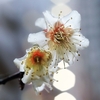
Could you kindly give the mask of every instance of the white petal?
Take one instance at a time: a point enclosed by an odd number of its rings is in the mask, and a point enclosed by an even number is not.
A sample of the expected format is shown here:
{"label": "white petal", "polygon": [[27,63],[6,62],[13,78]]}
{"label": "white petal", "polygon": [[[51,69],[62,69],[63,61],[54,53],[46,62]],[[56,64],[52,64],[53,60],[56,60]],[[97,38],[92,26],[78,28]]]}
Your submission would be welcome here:
{"label": "white petal", "polygon": [[20,71],[21,72],[25,71],[24,70],[24,64],[25,63],[21,64],[22,62],[26,57],[26,55],[21,58],[15,58],[14,61],[13,61]]}
{"label": "white petal", "polygon": [[58,64],[61,60],[56,51],[57,50],[54,50],[50,53],[52,53],[52,59],[53,57],[50,67],[54,66],[54,67],[58,65]]}
{"label": "white petal", "polygon": [[[71,38],[72,43],[74,43],[76,47],[77,51],[78,50],[80,49],[80,50],[85,48],[89,46],[89,40],[83,36],[83,35],[79,33],[77,33],[73,34],[73,36]],[[80,35],[80,36],[79,37],[79,35]]]}
{"label": "white petal", "polygon": [[57,20],[59,19],[51,15],[51,13],[47,11],[43,12],[45,18],[47,22],[48,23],[50,23],[48,24],[52,26],[56,23],[55,22],[59,21]]}
{"label": "white petal", "polygon": [[45,84],[40,85],[42,86],[36,88],[37,92],[40,92],[44,90],[45,86]]}
{"label": "white petal", "polygon": [[25,73],[22,79],[22,82],[25,83],[29,83],[33,80],[31,80],[31,75],[33,71],[34,70],[29,70],[27,76]]}
{"label": "white petal", "polygon": [[44,19],[45,18],[38,18],[35,23],[35,25],[43,29],[46,29],[46,23]]}
{"label": "white petal", "polygon": [[51,91],[53,89],[49,83],[44,82],[44,83]]}
{"label": "white petal", "polygon": [[27,55],[29,51],[30,53],[31,49],[32,48],[29,48],[27,49],[26,50]]}
{"label": "white petal", "polygon": [[67,51],[66,50],[66,54],[64,56],[64,61],[70,65],[75,61],[76,53],[75,54],[72,50],[71,52]]}
{"label": "white petal", "polygon": [[49,67],[49,72],[50,70],[49,74],[51,74],[53,71],[54,73],[57,72],[60,68],[57,66],[53,66],[55,67],[50,66],[52,67]]}
{"label": "white petal", "polygon": [[75,32],[71,37],[72,41],[74,39],[78,39],[76,40],[81,41],[82,40],[84,36],[79,32]]}
{"label": "white petal", "polygon": [[34,86],[39,87],[44,83],[44,80],[41,78],[39,79],[33,80],[32,83],[37,84]]}
{"label": "white petal", "polygon": [[28,38],[28,42],[34,45],[35,44],[37,44],[41,47],[45,46],[47,44],[48,40],[45,36],[45,33],[41,31],[42,32],[34,33],[29,34]]}
{"label": "white petal", "polygon": [[69,65],[66,61],[65,63],[62,61],[58,63],[59,68],[65,68],[69,67]]}
{"label": "white petal", "polygon": [[44,90],[45,86],[45,84],[44,84],[42,79],[38,79],[40,80],[36,80],[32,81],[32,84],[34,89],[36,93],[37,94],[38,94],[42,91]]}
{"label": "white petal", "polygon": [[45,82],[49,83],[50,82],[50,78],[49,75],[47,75],[43,77],[44,81]]}
{"label": "white petal", "polygon": [[[70,24],[73,29],[80,29],[80,21],[81,21],[81,17],[80,14],[77,11],[72,11],[70,14],[62,18],[62,22],[63,22],[63,24],[65,24],[66,27],[68,27]],[[73,18],[71,19],[71,18]],[[68,20],[69,20],[69,21]],[[68,21],[68,22],[67,21]],[[65,23],[66,23],[66,24]]]}
{"label": "white petal", "polygon": [[88,39],[84,37],[84,38],[81,43],[81,48],[79,49],[83,49],[89,46],[89,40]]}

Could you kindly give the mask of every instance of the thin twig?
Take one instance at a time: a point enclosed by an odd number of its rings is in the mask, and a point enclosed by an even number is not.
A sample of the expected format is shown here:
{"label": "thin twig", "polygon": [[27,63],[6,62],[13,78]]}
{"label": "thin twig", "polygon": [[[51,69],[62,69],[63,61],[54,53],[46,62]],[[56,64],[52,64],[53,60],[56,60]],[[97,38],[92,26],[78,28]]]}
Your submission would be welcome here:
{"label": "thin twig", "polygon": [[25,85],[21,80],[22,76],[23,78],[24,72],[16,72],[18,73],[14,73],[14,74],[9,76],[5,78],[0,80],[0,85],[3,85],[10,81],[15,79],[19,79],[20,89],[23,90]]}

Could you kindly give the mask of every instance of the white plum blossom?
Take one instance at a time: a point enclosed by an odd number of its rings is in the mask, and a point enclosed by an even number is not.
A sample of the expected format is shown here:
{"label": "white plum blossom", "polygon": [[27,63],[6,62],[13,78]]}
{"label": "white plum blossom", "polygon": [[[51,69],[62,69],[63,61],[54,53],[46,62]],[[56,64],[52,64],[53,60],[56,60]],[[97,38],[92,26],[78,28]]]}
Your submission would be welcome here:
{"label": "white plum blossom", "polygon": [[44,18],[39,18],[35,23],[35,25],[40,27],[44,30],[42,31],[37,33],[33,33],[29,34],[28,41],[29,43],[36,44],[40,44],[38,45],[45,48],[49,48],[47,49],[50,50],[53,56],[53,62],[57,65],[59,61],[63,60],[65,64],[65,62],[69,64],[72,64],[74,61],[76,56],[80,56],[79,51],[79,50],[83,49],[89,45],[89,40],[83,36],[80,32],[80,24],[81,18],[80,14],[76,11],[72,11],[71,13],[67,15],[62,17],[60,16],[62,12],[61,11],[58,17],[54,17],[49,11],[45,11],[47,12],[43,12]]}
{"label": "white plum blossom", "polygon": [[54,73],[57,72],[58,68],[51,67],[50,61],[51,63],[52,59],[52,56],[50,52],[41,48],[38,46],[34,46],[30,48],[31,49],[26,50],[26,55],[24,57],[20,58],[15,58],[14,61],[15,65],[18,67],[20,72],[24,72],[24,77],[23,75],[22,82],[25,84],[27,84],[32,82],[33,87],[36,93],[39,94],[42,90],[46,89],[45,90],[49,92],[46,88],[47,87],[51,89],[49,90],[52,90],[52,86],[50,84],[54,81],[53,76]]}

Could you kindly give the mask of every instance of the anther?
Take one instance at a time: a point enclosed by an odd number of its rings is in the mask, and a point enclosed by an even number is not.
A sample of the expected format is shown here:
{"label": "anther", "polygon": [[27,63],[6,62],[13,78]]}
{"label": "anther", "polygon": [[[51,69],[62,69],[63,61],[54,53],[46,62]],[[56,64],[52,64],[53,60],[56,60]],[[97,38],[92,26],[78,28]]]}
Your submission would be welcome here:
{"label": "anther", "polygon": [[62,11],[59,12],[62,13]]}
{"label": "anther", "polygon": [[70,59],[67,60],[70,61]]}
{"label": "anther", "polygon": [[57,15],[60,16],[62,14]]}
{"label": "anther", "polygon": [[80,56],[80,54],[77,55]]}
{"label": "anther", "polygon": [[45,74],[42,75],[45,76]]}
{"label": "anther", "polygon": [[71,44],[74,45],[74,43]]}
{"label": "anther", "polygon": [[46,39],[45,41],[47,41]]}
{"label": "anther", "polygon": [[30,52],[27,53],[30,54]]}
{"label": "anther", "polygon": [[23,64],[23,61],[20,63]]}
{"label": "anther", "polygon": [[55,81],[58,82],[58,80]]}
{"label": "anther", "polygon": [[31,76],[34,77],[33,73]]}
{"label": "anther", "polygon": [[58,72],[55,73],[58,74]]}
{"label": "anther", "polygon": [[41,75],[40,76],[41,78]]}
{"label": "anther", "polygon": [[67,69],[65,66],[64,69]]}
{"label": "anther", "polygon": [[28,72],[26,72],[26,75],[28,75]]}
{"label": "anther", "polygon": [[41,95],[41,92],[38,94]]}
{"label": "anther", "polygon": [[29,68],[27,65],[26,68]]}
{"label": "anther", "polygon": [[33,78],[30,79],[33,80]]}

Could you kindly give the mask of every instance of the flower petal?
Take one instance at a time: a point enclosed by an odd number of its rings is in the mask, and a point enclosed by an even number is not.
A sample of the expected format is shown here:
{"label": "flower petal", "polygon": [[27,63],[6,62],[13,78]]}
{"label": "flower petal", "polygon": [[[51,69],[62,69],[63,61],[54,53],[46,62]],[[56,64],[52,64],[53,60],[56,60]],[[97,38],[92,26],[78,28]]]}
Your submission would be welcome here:
{"label": "flower petal", "polygon": [[29,70],[29,71],[27,75],[25,73],[22,79],[23,84],[24,83],[28,83],[32,81],[31,79],[31,75],[33,71],[34,70]]}
{"label": "flower petal", "polygon": [[50,78],[49,75],[47,75],[43,77],[44,82],[49,83],[50,82]]}
{"label": "flower petal", "polygon": [[74,34],[73,35],[71,38],[72,43],[74,43],[76,47],[77,51],[79,49],[80,50],[85,48],[89,46],[89,40],[86,38],[80,33],[77,32]]}
{"label": "flower petal", "polygon": [[36,88],[37,92],[40,92],[44,90],[45,86],[45,84],[40,85],[42,86]]}
{"label": "flower petal", "polygon": [[21,64],[24,59],[25,59],[26,55],[20,58],[15,58],[13,62],[14,62],[17,67],[19,68],[20,72],[24,72],[24,64],[25,63]]}
{"label": "flower petal", "polygon": [[45,84],[44,84],[42,79],[38,79],[40,80],[36,80],[32,81],[32,84],[34,89],[36,93],[37,94],[38,94],[42,91],[44,90],[45,86]]}
{"label": "flower petal", "polygon": [[89,40],[88,39],[84,37],[82,40],[80,49],[83,49],[89,46]]}
{"label": "flower petal", "polygon": [[43,12],[43,13],[46,20],[49,25],[53,26],[55,23],[55,22],[59,21],[57,20],[59,19],[51,15],[51,13],[47,11]]}
{"label": "flower petal", "polygon": [[56,51],[57,50],[53,50],[52,52],[52,56],[53,60],[51,63],[52,64],[50,65],[55,67],[57,64],[58,66],[58,64],[61,60]]}
{"label": "flower petal", "polygon": [[48,40],[45,36],[45,33],[41,31],[42,32],[34,33],[29,34],[28,38],[28,42],[34,45],[35,44],[37,44],[41,47],[45,46],[47,44]]}
{"label": "flower petal", "polygon": [[75,61],[76,53],[72,51],[71,52],[67,51],[66,52],[64,56],[64,61],[68,63],[70,65]]}
{"label": "flower petal", "polygon": [[52,89],[52,88],[50,84],[45,82],[44,81],[45,86],[47,86],[51,91]]}
{"label": "flower petal", "polygon": [[46,23],[44,19],[45,18],[38,18],[35,23],[35,25],[43,29],[46,29]]}
{"label": "flower petal", "polygon": [[[62,18],[63,25],[64,23],[67,28],[68,26],[72,25],[70,26],[74,29],[80,29],[80,24],[81,18],[80,14],[76,11],[72,11],[70,14]],[[65,24],[65,23],[66,23],[67,24]]]}

